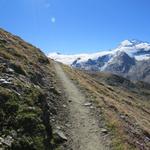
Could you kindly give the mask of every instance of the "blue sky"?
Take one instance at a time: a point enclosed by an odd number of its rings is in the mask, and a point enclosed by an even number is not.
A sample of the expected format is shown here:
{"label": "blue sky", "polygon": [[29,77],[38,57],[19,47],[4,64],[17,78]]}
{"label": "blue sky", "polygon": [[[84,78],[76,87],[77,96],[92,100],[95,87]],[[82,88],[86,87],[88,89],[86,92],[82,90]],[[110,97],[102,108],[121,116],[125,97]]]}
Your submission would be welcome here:
{"label": "blue sky", "polygon": [[150,0],[0,0],[0,27],[22,37],[25,40],[35,45],[40,48],[46,53],[54,52],[55,51],[67,54],[84,53],[95,52],[116,47],[122,40],[129,39],[137,39],[145,41],[150,41]]}

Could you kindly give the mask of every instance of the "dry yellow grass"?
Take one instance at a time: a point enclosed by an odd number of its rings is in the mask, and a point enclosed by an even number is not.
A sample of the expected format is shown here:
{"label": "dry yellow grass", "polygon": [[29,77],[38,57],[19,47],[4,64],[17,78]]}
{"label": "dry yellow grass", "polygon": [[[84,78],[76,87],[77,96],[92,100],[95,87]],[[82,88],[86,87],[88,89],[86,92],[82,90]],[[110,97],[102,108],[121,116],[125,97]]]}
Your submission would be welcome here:
{"label": "dry yellow grass", "polygon": [[[80,71],[72,69],[70,67],[63,65],[63,67],[66,72],[70,77],[87,96],[93,99],[91,100],[96,103],[99,107],[103,113],[104,118],[107,126],[113,136],[112,140],[112,144],[115,150],[121,150],[146,149],[146,150],[150,148],[150,140],[149,142],[150,134],[150,103],[149,99],[145,96],[139,96],[138,94],[128,90],[129,89],[114,87],[116,86],[111,86],[106,83],[102,82],[99,82],[89,75]],[[100,74],[104,77],[111,78],[111,75],[105,74]],[[149,89],[148,92],[150,93]]]}

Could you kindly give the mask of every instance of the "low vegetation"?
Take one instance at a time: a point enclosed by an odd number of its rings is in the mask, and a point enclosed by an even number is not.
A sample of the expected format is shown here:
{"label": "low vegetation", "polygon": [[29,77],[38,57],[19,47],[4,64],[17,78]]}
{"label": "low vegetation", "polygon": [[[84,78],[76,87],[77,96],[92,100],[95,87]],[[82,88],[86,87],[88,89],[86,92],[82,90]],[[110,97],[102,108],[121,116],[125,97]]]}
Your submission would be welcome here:
{"label": "low vegetation", "polygon": [[40,50],[33,46],[25,42],[18,37],[14,36],[7,32],[1,29],[0,32],[0,149],[25,150],[33,150],[54,149],[58,143],[54,143],[52,126],[50,120],[54,113],[50,111],[55,107],[54,101],[60,98],[55,91],[55,88],[53,84],[55,79],[53,78],[54,74],[54,70],[51,63],[47,58]]}
{"label": "low vegetation", "polygon": [[87,73],[77,70],[72,69],[67,66],[63,65],[63,67],[66,72],[78,87],[87,95],[87,99],[93,102],[99,108],[100,112],[103,116],[103,120],[105,123],[105,127],[109,132],[108,134],[111,138],[112,143],[111,143],[113,150],[126,150],[143,149],[148,150],[150,146],[150,116],[149,118],[150,112],[150,105],[149,101],[150,95],[149,85],[145,83],[134,83],[124,78],[117,76],[109,74],[99,73],[96,74],[92,73]]}

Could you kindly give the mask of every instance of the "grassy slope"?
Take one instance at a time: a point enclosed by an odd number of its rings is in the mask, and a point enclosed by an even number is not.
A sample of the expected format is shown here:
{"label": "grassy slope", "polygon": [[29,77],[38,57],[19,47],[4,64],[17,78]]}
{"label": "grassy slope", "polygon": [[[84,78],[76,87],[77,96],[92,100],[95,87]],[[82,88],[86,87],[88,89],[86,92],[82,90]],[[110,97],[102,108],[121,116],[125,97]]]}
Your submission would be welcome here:
{"label": "grassy slope", "polygon": [[[17,36],[14,36],[4,30],[0,29],[0,79],[8,81],[9,83],[0,82],[0,139],[0,149],[2,148],[20,150],[31,150],[52,149],[51,141],[53,141],[53,135],[50,120],[52,114],[52,110],[56,104],[55,104],[59,98],[57,91],[53,86],[55,73],[51,63],[47,58],[40,50],[33,46],[25,42]],[[1,142],[1,140],[5,140],[9,138],[10,136],[12,140],[10,140],[11,146],[7,143]]]}
{"label": "grassy slope", "polygon": [[149,86],[144,89],[142,86],[142,83],[136,84],[132,83],[126,79],[110,75],[111,74],[87,74],[80,71],[74,70],[66,66],[63,66],[65,70],[72,79],[87,96],[89,98],[97,105],[102,113],[108,129],[112,138],[112,145],[115,150],[122,150],[145,149],[149,149],[150,145],[150,91]]}
{"label": "grassy slope", "polygon": [[[8,146],[0,141],[0,147],[14,149],[27,149],[31,150],[42,149],[52,149],[52,142],[54,143],[53,135],[50,121],[53,115],[57,115],[56,106],[59,99],[60,101],[59,93],[54,86],[56,83],[55,78],[55,74],[53,66],[40,50],[22,40],[18,37],[12,35],[0,29],[0,79],[5,79],[10,83],[4,83],[0,81],[0,138],[7,139],[10,135],[12,139],[12,145]],[[123,78],[114,79],[111,75],[101,74],[95,74],[89,75],[79,71],[75,71],[65,66],[63,67],[70,76],[93,102],[97,104],[103,115],[109,132],[112,136],[112,145],[115,150],[120,149],[120,150],[139,149],[149,149],[150,127],[150,104],[149,102],[150,94],[149,86],[141,83],[136,84],[122,83],[118,85],[113,85],[118,79],[122,81]],[[128,84],[133,88],[128,89]],[[147,88],[140,88],[145,86]]]}

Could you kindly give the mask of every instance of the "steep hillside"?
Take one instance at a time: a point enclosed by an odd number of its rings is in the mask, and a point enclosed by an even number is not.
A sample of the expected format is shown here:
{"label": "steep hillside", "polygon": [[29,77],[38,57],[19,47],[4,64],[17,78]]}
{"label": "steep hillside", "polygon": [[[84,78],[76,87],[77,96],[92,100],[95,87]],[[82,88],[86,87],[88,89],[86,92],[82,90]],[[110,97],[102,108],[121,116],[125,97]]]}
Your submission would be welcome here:
{"label": "steep hillside", "polygon": [[87,73],[80,71],[72,69],[64,65],[63,67],[65,71],[72,80],[78,87],[86,96],[87,100],[92,104],[91,111],[96,111],[97,117],[99,121],[99,126],[104,128],[105,133],[104,133],[103,137],[107,139],[106,137],[111,138],[111,145],[112,149],[117,150],[148,150],[150,147],[150,101],[149,103],[150,97],[150,85],[145,83],[141,82],[134,83],[124,78],[114,75],[102,73]]}
{"label": "steep hillside", "polygon": [[53,149],[56,145],[51,122],[54,121],[54,114],[56,117],[57,111],[58,101],[60,101],[59,92],[54,86],[55,80],[55,75],[53,67],[51,62],[40,50],[33,46],[25,42],[20,38],[0,29],[0,149],[25,150],[34,150]]}

